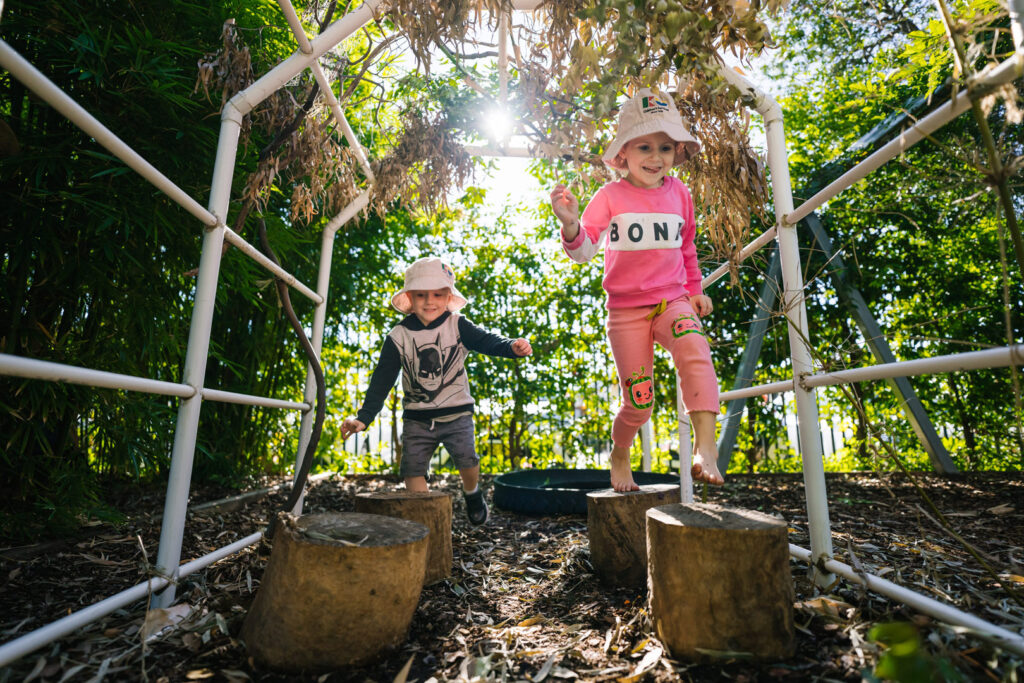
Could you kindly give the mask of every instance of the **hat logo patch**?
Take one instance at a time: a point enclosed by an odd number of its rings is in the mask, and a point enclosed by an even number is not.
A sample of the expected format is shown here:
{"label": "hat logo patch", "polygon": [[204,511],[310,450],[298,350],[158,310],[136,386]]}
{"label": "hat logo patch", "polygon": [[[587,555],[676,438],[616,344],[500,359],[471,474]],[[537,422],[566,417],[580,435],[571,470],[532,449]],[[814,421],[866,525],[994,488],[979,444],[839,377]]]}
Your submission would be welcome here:
{"label": "hat logo patch", "polygon": [[668,111],[668,103],[654,97],[645,96],[641,98],[641,107],[644,113],[659,113]]}
{"label": "hat logo patch", "polygon": [[452,270],[446,264],[442,263],[441,267],[444,273],[448,279],[454,281],[454,274]]}

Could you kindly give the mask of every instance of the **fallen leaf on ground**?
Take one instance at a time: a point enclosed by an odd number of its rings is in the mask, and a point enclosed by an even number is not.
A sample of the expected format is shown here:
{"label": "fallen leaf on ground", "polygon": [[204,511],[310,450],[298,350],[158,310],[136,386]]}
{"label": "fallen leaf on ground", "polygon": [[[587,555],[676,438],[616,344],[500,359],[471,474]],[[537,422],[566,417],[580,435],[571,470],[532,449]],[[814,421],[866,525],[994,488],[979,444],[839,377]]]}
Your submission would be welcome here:
{"label": "fallen leaf on ground", "polygon": [[155,637],[165,629],[173,626],[188,617],[191,612],[191,606],[185,602],[168,608],[157,608],[149,610],[146,615],[145,620],[140,632],[140,636],[143,641],[147,641]]}
{"label": "fallen leaf on ground", "polygon": [[627,676],[617,679],[619,683],[630,683],[638,679],[655,666],[661,658],[663,651],[661,647],[656,646],[646,653],[633,671]]}
{"label": "fallen leaf on ground", "polygon": [[796,603],[795,607],[830,617],[846,619],[851,615],[851,611],[855,609],[851,604],[825,597],[819,597],[809,600]]}

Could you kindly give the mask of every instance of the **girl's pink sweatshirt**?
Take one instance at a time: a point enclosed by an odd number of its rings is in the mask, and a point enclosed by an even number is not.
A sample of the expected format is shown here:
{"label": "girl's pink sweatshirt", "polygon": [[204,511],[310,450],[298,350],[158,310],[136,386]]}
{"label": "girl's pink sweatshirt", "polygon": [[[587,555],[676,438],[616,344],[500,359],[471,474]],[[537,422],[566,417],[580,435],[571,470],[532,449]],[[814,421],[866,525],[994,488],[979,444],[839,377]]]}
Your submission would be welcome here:
{"label": "girl's pink sweatshirt", "polygon": [[663,299],[671,301],[685,294],[695,296],[703,293],[694,237],[696,232],[693,203],[688,188],[677,178],[667,175],[661,186],[653,189],[637,188],[624,179],[604,185],[594,196],[583,212],[580,231],[574,240],[568,241],[562,233],[563,248],[568,256],[577,263],[589,261],[596,253],[605,235],[609,238],[605,249],[603,286],[608,295],[606,305],[609,309],[656,305]]}

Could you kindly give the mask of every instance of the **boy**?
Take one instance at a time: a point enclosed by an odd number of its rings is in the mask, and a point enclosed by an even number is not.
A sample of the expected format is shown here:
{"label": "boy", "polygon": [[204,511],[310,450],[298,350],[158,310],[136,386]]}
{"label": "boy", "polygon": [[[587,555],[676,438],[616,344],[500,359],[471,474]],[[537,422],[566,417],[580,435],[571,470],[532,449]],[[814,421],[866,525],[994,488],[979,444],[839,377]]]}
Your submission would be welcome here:
{"label": "boy", "polygon": [[404,287],[390,299],[392,306],[407,316],[387,334],[362,406],[356,416],[345,419],[342,425],[342,438],[364,430],[379,412],[399,373],[403,376],[403,454],[400,472],[409,491],[427,491],[426,475],[430,459],[439,443],[443,443],[455,462],[462,479],[468,518],[474,526],[486,522],[489,511],[479,484],[479,459],[475,451],[473,418],[474,400],[470,393],[464,363],[468,350],[506,358],[526,357],[533,352],[527,339],[511,340],[486,332],[456,312],[468,302],[456,289],[453,270],[439,258],[429,257],[417,260],[406,270]]}

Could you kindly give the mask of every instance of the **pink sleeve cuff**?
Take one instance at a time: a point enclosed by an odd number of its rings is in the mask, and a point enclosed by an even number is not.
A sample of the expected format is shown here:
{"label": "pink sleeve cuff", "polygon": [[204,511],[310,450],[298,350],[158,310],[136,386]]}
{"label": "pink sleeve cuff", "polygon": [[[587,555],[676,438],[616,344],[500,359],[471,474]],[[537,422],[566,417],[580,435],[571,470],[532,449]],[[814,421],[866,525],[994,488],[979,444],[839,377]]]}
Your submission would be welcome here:
{"label": "pink sleeve cuff", "polygon": [[570,241],[566,239],[564,227],[560,228],[560,235],[563,245],[567,249],[575,249],[582,245],[585,238],[584,231],[580,223],[578,232],[575,238]]}

